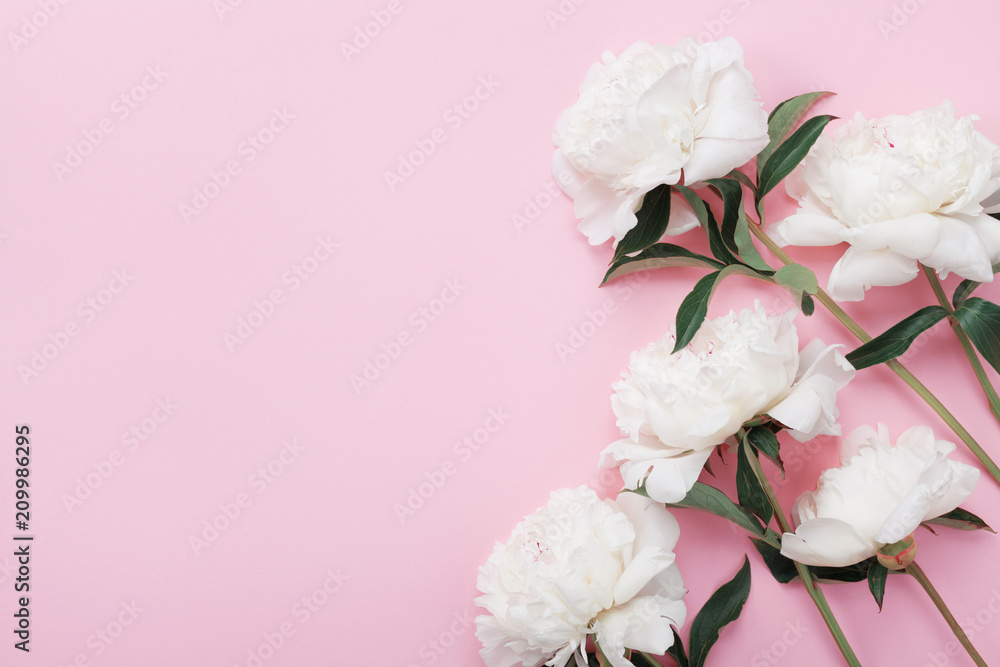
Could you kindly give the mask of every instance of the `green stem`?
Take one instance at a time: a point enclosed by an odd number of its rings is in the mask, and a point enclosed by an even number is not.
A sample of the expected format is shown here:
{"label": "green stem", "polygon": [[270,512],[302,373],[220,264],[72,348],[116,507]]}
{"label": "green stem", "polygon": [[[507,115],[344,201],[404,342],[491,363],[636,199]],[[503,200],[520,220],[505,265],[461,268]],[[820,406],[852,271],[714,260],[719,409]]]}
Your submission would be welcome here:
{"label": "green stem", "polygon": [[[1000,484],[1000,469],[979,444],[932,392],[895,358],[885,364],[902,379],[919,396],[927,403],[964,443],[998,484]],[[850,331],[864,344],[873,338],[855,321],[821,288],[816,295],[817,299]],[[759,223],[748,224],[752,233],[785,265],[795,263],[764,231]]]}
{"label": "green stem", "polygon": [[904,571],[914,577],[920,584],[931,599],[959,641],[979,667],[988,667],[985,661],[972,644],[969,638],[954,617],[924,572],[914,561]]}
{"label": "green stem", "polygon": [[[847,663],[853,667],[861,667],[861,663],[856,656],[834,615],[821,589],[813,577],[808,567],[797,562],[793,561],[802,582],[817,608],[821,614],[829,630],[836,642]],[[749,462],[764,491],[767,498],[773,509],[775,519],[780,529],[784,533],[793,532],[792,528],[783,513],[782,509],[772,488],[764,473],[759,458],[752,452],[748,443],[744,439],[740,448]]]}
{"label": "green stem", "polygon": [[940,305],[946,311],[951,327],[962,346],[968,360],[990,405],[990,409],[995,418],[1000,422],[1000,398],[989,379],[974,347],[966,332],[958,320],[952,307],[934,270],[921,264],[922,269],[930,284]]}

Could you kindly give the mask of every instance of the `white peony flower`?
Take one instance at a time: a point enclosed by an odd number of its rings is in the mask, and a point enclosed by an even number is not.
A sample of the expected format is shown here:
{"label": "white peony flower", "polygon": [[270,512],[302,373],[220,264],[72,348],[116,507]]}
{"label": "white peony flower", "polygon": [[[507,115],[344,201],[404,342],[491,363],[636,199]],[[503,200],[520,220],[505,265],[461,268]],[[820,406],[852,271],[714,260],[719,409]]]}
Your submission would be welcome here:
{"label": "white peony flower", "polygon": [[[557,123],[553,140],[557,150],[553,159],[553,171],[559,184],[574,201],[575,216],[581,219],[579,228],[595,246],[614,236],[616,242],[637,224],[636,214],[645,194],[660,184],[692,184],[722,176],[751,159],[768,144],[767,116],[758,101],[751,74],[744,68],[742,48],[732,37],[718,41],[699,44],[692,42],[689,49],[637,42],[617,57],[605,51],[602,62],[592,66],[580,88],[580,100],[562,114]],[[681,195],[674,194],[668,235],[678,234],[697,226],[699,222]]]}
{"label": "white peony flower", "polygon": [[679,537],[679,526],[667,509],[638,494],[624,493],[615,500],[600,500],[592,489],[584,487],[554,491],[547,505],[518,523],[506,544],[497,543],[491,556],[479,571],[478,588],[483,594],[475,602],[490,613],[476,618],[477,636],[482,643],[481,656],[488,667],[563,667],[572,659],[577,666],[586,667],[587,637],[595,637],[614,667],[632,667],[625,657],[626,648],[662,655],[673,642],[671,625],[682,626],[686,618],[683,583],[672,551]]}
{"label": "white peony flower", "polygon": [[906,116],[894,115],[868,121],[858,114],[854,120],[821,137],[801,166],[785,181],[788,192],[801,206],[795,214],[770,228],[779,245],[825,246],[848,242],[851,246],[831,271],[828,290],[834,298],[844,301],[860,301],[869,287],[901,285],[917,277],[920,263],[937,270],[943,278],[951,272],[982,283],[993,281],[992,264],[1000,260],[1000,222],[986,214],[998,210],[993,201],[1000,190],[1000,156],[997,146],[973,128],[974,115],[956,118],[950,101]]}
{"label": "white peony flower", "polygon": [[794,438],[804,442],[821,434],[840,435],[836,395],[856,373],[836,346],[827,346],[817,338],[799,352],[797,333],[792,321],[798,311],[793,310],[779,316],[769,316],[757,302],[754,310],[747,309],[704,323],[688,346],[672,355],[675,339],[673,333],[633,354],[623,380],[613,385],[612,406],[625,439],[612,443],[603,453],[603,466],[620,466],[626,488],[634,489],[644,482],[646,492],[658,502],[679,502],[691,488],[715,447],[737,433],[745,422],[765,414],[788,428]]}
{"label": "white peony flower", "polygon": [[793,512],[797,527],[794,534],[787,533],[782,536],[782,554],[803,564],[823,566],[846,566],[860,562],[876,554],[876,549],[908,538],[922,522],[952,511],[971,494],[979,478],[980,470],[945,457],[956,448],[953,443],[936,440],[931,429],[925,426],[912,427],[900,435],[895,446],[891,444],[887,427],[879,423],[877,431],[868,425],[857,429],[844,439],[841,452],[842,466],[822,472],[815,491],[805,493],[797,500]]}

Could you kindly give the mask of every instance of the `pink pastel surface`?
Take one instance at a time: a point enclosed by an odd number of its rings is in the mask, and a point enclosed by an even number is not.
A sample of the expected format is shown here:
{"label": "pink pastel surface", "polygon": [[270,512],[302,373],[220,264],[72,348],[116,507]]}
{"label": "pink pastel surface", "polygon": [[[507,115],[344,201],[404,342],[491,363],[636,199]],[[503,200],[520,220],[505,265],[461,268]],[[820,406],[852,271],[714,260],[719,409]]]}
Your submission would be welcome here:
{"label": "pink pastel surface", "polygon": [[[740,39],[766,108],[810,89],[837,91],[821,110],[835,115],[905,113],[950,99],[996,141],[1000,136],[998,7],[992,2],[714,0],[710,2],[488,2],[188,0],[11,0],[3,4],[0,261],[2,432],[0,561],[0,665],[427,666],[462,667],[481,664],[472,627],[477,568],[519,520],[560,487],[592,483],[607,495],[616,483],[595,468],[600,450],[617,435],[608,396],[631,351],[662,335],[699,271],[675,270],[598,289],[611,248],[591,248],[576,230],[569,199],[549,196],[552,124],[603,49],[621,50],[637,39],[675,43],[687,34]],[[745,536],[714,517],[678,511],[683,533],[678,552],[692,614],[750,553],[754,585],[742,618],[725,630],[709,665],[839,665],[843,661],[801,586],[775,584]],[[892,578],[881,615],[863,584],[826,587],[830,602],[865,665],[966,665],[944,623],[911,579]],[[1000,661],[998,545],[993,534],[920,533],[920,559],[988,661]],[[991,452],[1000,454],[998,430],[946,325],[939,325],[906,360]],[[845,431],[881,420],[897,433],[921,422],[950,439],[945,426],[888,371],[863,371],[840,400]],[[14,426],[31,426],[31,652],[14,650]],[[878,331],[933,299],[925,282],[877,291],[847,310]],[[837,458],[833,439],[813,453],[790,444],[786,456],[798,469],[778,491],[788,504]],[[710,315],[748,305],[757,294],[769,308],[788,308],[783,296],[737,277],[718,294]],[[854,344],[831,316],[799,317],[802,338]],[[997,526],[999,488],[986,478],[965,506]],[[825,278],[838,250],[792,251]],[[384,174],[427,146],[412,174],[390,188]],[[589,336],[571,355],[558,352],[581,328]],[[792,210],[783,194],[775,194],[771,219]],[[721,486],[731,491],[732,470],[716,464]],[[681,242],[704,244],[695,231]],[[981,292],[1000,299],[1000,285]]]}

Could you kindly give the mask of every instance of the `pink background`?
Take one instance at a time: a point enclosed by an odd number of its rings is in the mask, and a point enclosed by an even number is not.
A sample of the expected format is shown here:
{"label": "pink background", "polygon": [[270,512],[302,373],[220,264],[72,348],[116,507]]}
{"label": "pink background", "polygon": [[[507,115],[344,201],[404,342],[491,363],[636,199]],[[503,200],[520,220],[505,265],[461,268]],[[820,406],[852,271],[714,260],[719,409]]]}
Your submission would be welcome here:
{"label": "pink background", "polygon": [[[959,113],[979,113],[981,131],[1000,139],[998,8],[991,2],[846,1],[834,4],[744,0],[700,2],[284,2],[192,0],[102,1],[10,0],[0,8],[1,119],[0,382],[8,453],[0,458],[0,504],[13,536],[14,424],[32,428],[32,652],[13,650],[13,549],[0,548],[0,664],[255,666],[284,666],[481,664],[471,621],[477,568],[520,518],[544,503],[552,489],[589,482],[611,494],[615,482],[595,469],[598,453],[616,434],[608,393],[631,351],[662,335],[698,271],[677,270],[597,290],[611,249],[590,247],[576,230],[569,199],[548,197],[551,126],[602,49],[619,51],[637,39],[674,43],[687,34],[740,39],[766,107],[810,89],[838,91],[822,110],[836,115],[906,113],[952,98]],[[683,534],[678,552],[692,614],[751,551],[754,585],[743,617],[724,632],[710,665],[838,665],[840,656],[802,588],[775,584],[744,536],[716,518],[679,511]],[[825,590],[865,665],[966,665],[970,660],[945,654],[952,635],[913,581],[893,577],[881,615],[862,583]],[[972,639],[989,660],[1000,660],[998,546],[993,534],[920,533],[920,560],[961,619],[979,617]],[[1000,439],[953,337],[942,324],[905,360],[996,456]],[[925,422],[948,438],[944,425],[889,372],[877,369],[862,372],[841,400],[844,430],[882,420],[894,431]],[[876,293],[848,310],[876,331],[933,299],[925,283]],[[804,468],[778,490],[788,504],[837,458],[832,441],[818,451],[785,449]],[[756,293],[770,309],[788,308],[782,295],[736,277],[718,294],[710,315],[747,305]],[[799,322],[803,342],[815,335],[854,346],[846,333],[822,311]],[[998,486],[985,479],[965,507],[1000,525]],[[391,191],[383,175],[430,138],[435,151]],[[354,54],[342,51],[376,12],[386,25]],[[824,278],[838,250],[795,251]],[[556,349],[582,327],[591,334],[579,350],[561,359]],[[398,513],[422,484],[428,498],[409,516]],[[369,384],[355,389],[350,378],[378,360]],[[790,210],[781,194],[773,196],[771,219]],[[451,110],[479,90],[464,117]],[[240,317],[256,323],[235,343]],[[481,440],[478,450],[457,443],[467,436]],[[987,286],[981,295],[1000,299],[1000,286]],[[516,230],[513,214],[535,218]]]}

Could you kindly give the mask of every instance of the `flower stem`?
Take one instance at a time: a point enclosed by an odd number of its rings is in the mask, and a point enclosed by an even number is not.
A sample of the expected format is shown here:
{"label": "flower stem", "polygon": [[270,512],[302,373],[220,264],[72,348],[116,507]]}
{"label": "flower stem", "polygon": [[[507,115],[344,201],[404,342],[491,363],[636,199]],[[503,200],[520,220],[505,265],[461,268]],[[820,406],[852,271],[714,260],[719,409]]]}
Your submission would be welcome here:
{"label": "flower stem", "polygon": [[972,644],[969,638],[954,617],[924,572],[914,561],[904,571],[914,577],[920,584],[931,599],[959,641],[979,667],[988,667],[985,661]]}
{"label": "flower stem", "polygon": [[[896,374],[919,396],[927,403],[964,443],[998,484],[1000,484],[1000,469],[972,436],[934,394],[897,360],[893,359],[885,364]],[[821,288],[816,295],[817,299],[852,333],[864,344],[873,338],[855,321]],[[764,231],[759,223],[747,225],[753,234],[785,265],[795,263]]]}
{"label": "flower stem", "polygon": [[[824,620],[830,632],[837,644],[847,663],[853,667],[861,667],[861,663],[856,656],[834,615],[821,589],[813,577],[808,567],[797,562],[793,561],[802,582]],[[789,533],[793,531],[783,512],[774,492],[764,473],[758,456],[753,453],[748,443],[744,440],[740,448],[750,464],[763,489],[766,496],[773,509],[775,519],[782,533]]]}
{"label": "flower stem", "polygon": [[967,334],[955,315],[955,312],[945,294],[941,283],[934,270],[921,264],[922,269],[930,284],[941,306],[946,312],[951,327],[962,346],[964,351],[989,403],[991,411],[995,418],[1000,422],[1000,398],[989,379],[974,347]]}

